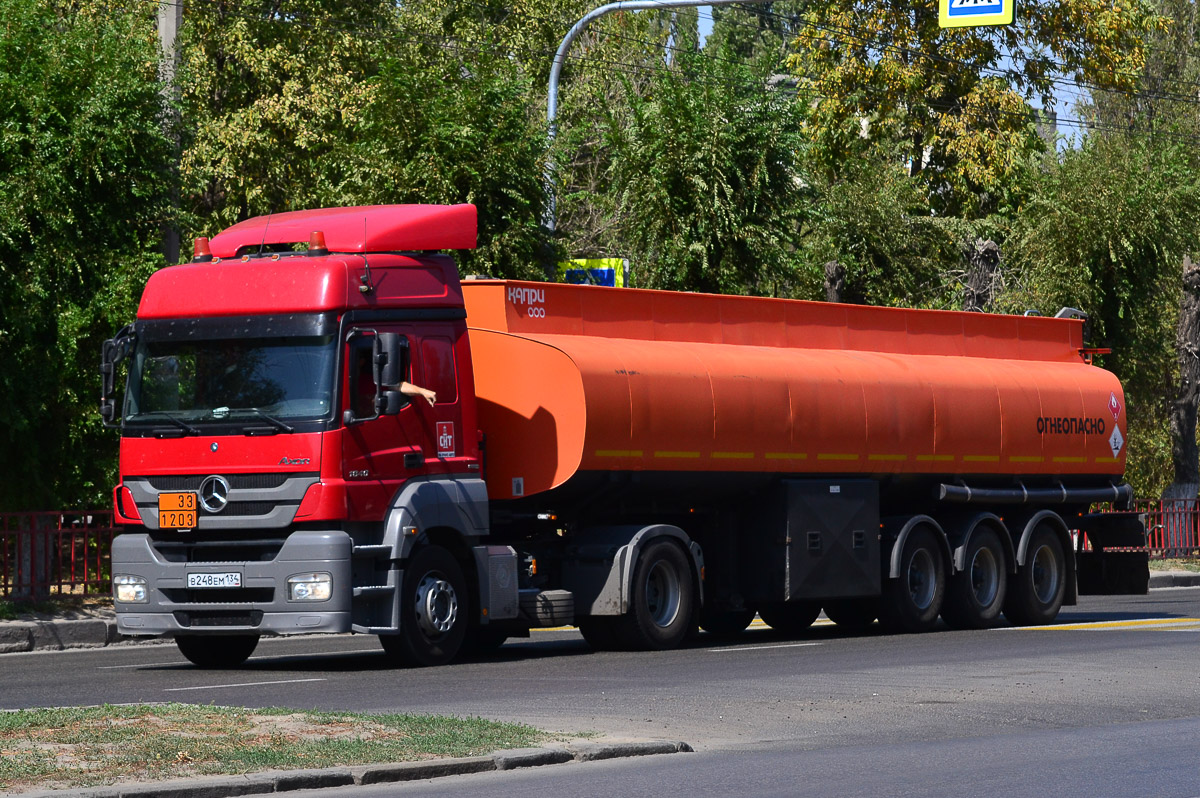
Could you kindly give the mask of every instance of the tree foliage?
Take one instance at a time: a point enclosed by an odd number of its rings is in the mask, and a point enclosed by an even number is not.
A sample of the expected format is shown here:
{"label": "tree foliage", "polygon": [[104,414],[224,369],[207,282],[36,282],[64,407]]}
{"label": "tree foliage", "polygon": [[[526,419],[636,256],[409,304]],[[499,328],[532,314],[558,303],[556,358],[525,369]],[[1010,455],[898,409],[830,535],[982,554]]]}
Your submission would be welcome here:
{"label": "tree foliage", "polygon": [[612,109],[607,118],[606,143],[613,153],[610,170],[617,225],[630,250],[637,285],[723,293],[775,294],[781,283],[790,283],[806,188],[801,173],[802,142],[798,134],[796,106],[790,95],[767,90],[765,75],[693,54],[684,54],[679,68],[660,72],[643,94],[627,84],[626,109]]}
{"label": "tree foliage", "polygon": [[96,413],[98,355],[101,341],[132,316],[141,285],[159,259],[156,242],[168,211],[166,171],[171,144],[163,132],[153,23],[142,4],[0,1],[0,350],[0,358],[6,365],[0,375],[0,472],[11,477],[0,484],[0,508],[33,509],[96,501],[108,491],[116,452]]}
{"label": "tree foliage", "polygon": [[1067,0],[1023,6],[1016,24],[1000,27],[939,29],[936,6],[922,0],[876,0],[866,4],[816,0],[807,4],[791,64],[814,108],[807,129],[815,144],[814,157],[821,167],[835,174],[879,141],[903,143],[910,172],[925,181],[934,208],[941,214],[977,218],[1015,207],[1020,201],[1021,167],[1041,147],[1026,100],[1037,97],[1052,103],[1055,76],[1064,74],[1104,86],[1132,88],[1145,58],[1143,36],[1162,22],[1145,0],[1112,3],[1101,0]]}
{"label": "tree foliage", "polygon": [[1018,218],[1008,251],[1014,268],[1024,273],[1027,293],[1009,299],[1052,312],[1063,306],[1079,307],[1090,314],[1090,345],[1113,348],[1114,356],[1100,360],[1122,379],[1128,395],[1132,465],[1140,491],[1158,493],[1169,478],[1169,447],[1164,447],[1167,405],[1173,394],[1174,325],[1180,294],[1180,263],[1183,255],[1198,244],[1195,220],[1200,217],[1200,191],[1188,145],[1141,137],[1090,136],[1079,150],[1069,150],[1048,165],[1036,195]]}

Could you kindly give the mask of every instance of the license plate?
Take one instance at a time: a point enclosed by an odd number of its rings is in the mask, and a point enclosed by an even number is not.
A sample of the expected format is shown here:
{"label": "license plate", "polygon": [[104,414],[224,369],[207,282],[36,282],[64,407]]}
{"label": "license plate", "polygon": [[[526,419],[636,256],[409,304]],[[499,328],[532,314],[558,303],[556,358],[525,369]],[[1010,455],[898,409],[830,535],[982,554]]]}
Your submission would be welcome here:
{"label": "license plate", "polygon": [[191,573],[187,574],[188,588],[236,588],[242,586],[241,574],[237,572],[230,572],[226,573]]}
{"label": "license plate", "polygon": [[165,492],[158,495],[159,529],[195,529],[197,525],[198,501],[196,492]]}

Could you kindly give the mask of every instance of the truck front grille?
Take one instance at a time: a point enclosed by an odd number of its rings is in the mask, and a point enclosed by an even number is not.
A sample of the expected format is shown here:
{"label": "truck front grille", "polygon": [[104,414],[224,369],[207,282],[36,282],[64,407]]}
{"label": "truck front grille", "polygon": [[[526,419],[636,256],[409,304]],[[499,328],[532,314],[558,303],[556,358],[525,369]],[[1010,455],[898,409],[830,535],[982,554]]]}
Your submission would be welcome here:
{"label": "truck front grille", "polygon": [[208,627],[256,627],[261,624],[263,615],[262,611],[236,611],[232,612],[220,611],[177,611],[172,614],[180,626],[189,628]]}

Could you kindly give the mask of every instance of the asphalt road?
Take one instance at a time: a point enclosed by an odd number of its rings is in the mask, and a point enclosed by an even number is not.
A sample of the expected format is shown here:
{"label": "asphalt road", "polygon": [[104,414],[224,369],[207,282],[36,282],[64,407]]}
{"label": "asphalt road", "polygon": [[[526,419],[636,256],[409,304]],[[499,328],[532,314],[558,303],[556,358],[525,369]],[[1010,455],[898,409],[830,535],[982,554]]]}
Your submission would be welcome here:
{"label": "asphalt road", "polygon": [[659,653],[592,653],[575,632],[535,632],[528,641],[511,641],[492,657],[439,669],[397,670],[386,667],[374,638],[324,637],[265,641],[243,669],[225,672],[201,671],[186,664],[171,645],[149,645],[0,656],[0,708],[162,701],[386,712],[435,712],[516,720],[563,732],[598,731],[617,738],[665,738],[689,741],[698,753],[475,776],[352,794],[528,795],[532,789],[565,795],[975,795],[1200,796],[1200,589],[1176,588],[1137,597],[1082,597],[1080,607],[1065,608],[1055,628],[943,631],[919,636],[843,635],[834,626],[818,625],[802,638],[781,639],[767,629],[751,629],[735,644],[716,645],[702,636],[688,649]]}

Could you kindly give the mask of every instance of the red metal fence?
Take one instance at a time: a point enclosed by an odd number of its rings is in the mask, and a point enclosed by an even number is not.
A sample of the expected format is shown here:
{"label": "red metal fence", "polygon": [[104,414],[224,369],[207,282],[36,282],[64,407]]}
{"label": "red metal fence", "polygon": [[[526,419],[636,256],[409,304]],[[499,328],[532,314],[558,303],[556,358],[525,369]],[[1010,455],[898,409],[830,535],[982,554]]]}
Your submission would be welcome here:
{"label": "red metal fence", "polygon": [[105,595],[111,592],[111,567],[110,554],[114,528],[111,512],[74,512],[0,513],[0,597],[29,601],[41,600],[51,595],[88,594]]}
{"label": "red metal fence", "polygon": [[1146,523],[1150,556],[1154,558],[1200,558],[1200,500],[1194,499],[1136,500],[1135,511],[1146,514]]}

